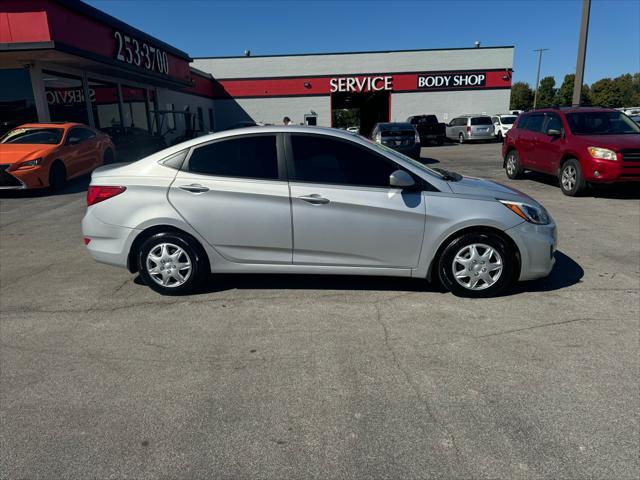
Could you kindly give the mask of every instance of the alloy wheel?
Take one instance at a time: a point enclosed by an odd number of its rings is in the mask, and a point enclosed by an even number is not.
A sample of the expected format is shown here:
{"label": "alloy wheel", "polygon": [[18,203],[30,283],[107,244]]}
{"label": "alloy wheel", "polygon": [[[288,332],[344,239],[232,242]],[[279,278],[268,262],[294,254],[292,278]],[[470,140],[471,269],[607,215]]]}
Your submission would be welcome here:
{"label": "alloy wheel", "polygon": [[515,158],[513,154],[510,154],[507,159],[507,166],[506,164],[507,173],[511,176],[515,174],[516,170],[516,163]]}
{"label": "alloy wheel", "polygon": [[181,286],[188,280],[192,273],[193,267],[192,262],[188,254],[180,247],[171,243],[160,243],[152,248],[149,252],[146,259],[146,267],[150,277],[158,284],[164,287],[172,288]]}
{"label": "alloy wheel", "polygon": [[576,184],[577,180],[577,172],[576,168],[572,165],[567,165],[563,170],[561,179],[562,185],[565,190],[569,191],[573,190]]}
{"label": "alloy wheel", "polygon": [[504,264],[502,258],[496,249],[488,245],[480,243],[475,243],[462,247],[455,256],[452,263],[452,269],[454,277],[458,284],[467,289],[476,291],[488,288],[494,284],[500,277],[502,273]]}

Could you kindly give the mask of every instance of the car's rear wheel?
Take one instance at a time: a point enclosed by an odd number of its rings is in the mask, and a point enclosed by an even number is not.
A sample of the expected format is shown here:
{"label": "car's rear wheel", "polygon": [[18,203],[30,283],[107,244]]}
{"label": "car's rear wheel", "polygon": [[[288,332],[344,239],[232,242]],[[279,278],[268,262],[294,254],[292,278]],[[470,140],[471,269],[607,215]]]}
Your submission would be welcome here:
{"label": "car's rear wheel", "polygon": [[464,144],[465,142],[464,134],[462,133],[460,133],[458,138],[459,142],[459,144]]}
{"label": "car's rear wheel", "polygon": [[563,193],[568,196],[579,196],[586,190],[587,184],[583,176],[579,162],[575,159],[568,159],[562,166],[560,170],[559,179],[560,187]]}
{"label": "car's rear wheel", "polygon": [[505,171],[509,179],[515,179],[519,178],[522,174],[523,170],[521,166],[518,153],[514,150],[511,150],[507,155],[505,163]]}
{"label": "car's rear wheel", "polygon": [[67,180],[67,176],[66,169],[64,165],[61,161],[57,160],[52,165],[49,172],[49,185],[50,189],[56,191],[62,189],[65,185]]}
{"label": "car's rear wheel", "polygon": [[457,296],[468,297],[491,297],[500,293],[513,284],[517,263],[515,254],[506,242],[498,235],[490,233],[466,233],[452,240],[445,248],[440,256],[438,263],[438,270],[439,278],[443,286]]}
{"label": "car's rear wheel", "polygon": [[193,238],[185,234],[171,232],[156,234],[143,241],[138,253],[138,270],[146,285],[157,292],[166,295],[178,295],[193,292],[209,274],[208,264],[205,253]]}

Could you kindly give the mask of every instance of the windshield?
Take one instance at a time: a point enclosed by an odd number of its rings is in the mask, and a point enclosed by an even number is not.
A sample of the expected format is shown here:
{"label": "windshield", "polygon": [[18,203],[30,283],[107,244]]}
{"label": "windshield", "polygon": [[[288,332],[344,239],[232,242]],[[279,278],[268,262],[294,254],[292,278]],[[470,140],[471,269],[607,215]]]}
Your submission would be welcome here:
{"label": "windshield", "polygon": [[492,121],[490,117],[475,117],[471,118],[471,125],[492,125]]}
{"label": "windshield", "polygon": [[501,123],[503,124],[510,125],[514,123],[517,117],[515,116],[508,116],[504,117],[500,117]]}
{"label": "windshield", "polygon": [[614,111],[601,111],[597,112],[578,112],[566,114],[566,116],[571,132],[576,135],[606,135],[629,134],[636,134],[640,133],[640,127],[628,117],[620,112]]}
{"label": "windshield", "polygon": [[17,128],[8,132],[2,137],[0,139],[0,143],[27,144],[41,144],[56,145],[61,142],[63,134],[63,129],[57,128]]}

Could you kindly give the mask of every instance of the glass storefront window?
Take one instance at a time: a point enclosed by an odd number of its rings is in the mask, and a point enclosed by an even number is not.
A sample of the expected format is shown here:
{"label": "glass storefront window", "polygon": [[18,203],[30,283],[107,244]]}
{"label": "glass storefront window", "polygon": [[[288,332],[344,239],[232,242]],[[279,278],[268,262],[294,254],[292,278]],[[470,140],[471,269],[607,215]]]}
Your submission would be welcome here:
{"label": "glass storefront window", "polygon": [[50,117],[51,121],[67,121],[88,124],[88,114],[85,101],[82,79],[79,77],[43,70],[43,79],[46,97],[49,108]]}
{"label": "glass storefront window", "polygon": [[38,121],[30,75],[28,69],[0,69],[0,100],[0,136],[15,127],[25,123],[34,122]]}
{"label": "glass storefront window", "polygon": [[138,88],[122,85],[121,89],[122,91],[124,126],[127,127],[137,128],[149,131],[149,128],[147,112],[147,107],[146,90],[142,88]]}
{"label": "glass storefront window", "polygon": [[122,126],[122,121],[120,116],[120,112],[118,94],[118,89],[116,84],[95,80],[89,79],[89,93],[95,126],[97,129],[104,130],[115,127]]}

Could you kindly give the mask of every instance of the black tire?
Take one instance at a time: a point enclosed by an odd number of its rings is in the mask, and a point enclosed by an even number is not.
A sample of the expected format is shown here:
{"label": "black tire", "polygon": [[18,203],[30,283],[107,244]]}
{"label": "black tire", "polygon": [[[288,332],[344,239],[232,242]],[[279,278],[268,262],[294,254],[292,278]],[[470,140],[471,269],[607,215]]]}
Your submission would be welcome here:
{"label": "black tire", "polygon": [[[138,271],[145,284],[158,293],[165,295],[181,295],[194,292],[210,274],[210,269],[206,254],[196,240],[186,234],[168,232],[153,235],[146,239],[141,245],[137,254]],[[158,255],[169,263],[165,264],[161,262],[154,264],[152,260],[147,261],[151,251],[161,249],[163,244],[167,246],[166,255]],[[173,247],[181,249],[184,254],[170,260],[169,255],[178,253]],[[181,284],[175,277],[176,271],[187,279]],[[149,267],[154,265],[163,271],[154,274]],[[186,262],[190,263],[191,269],[187,274],[187,267],[179,268]],[[168,283],[162,286],[159,282],[166,276]],[[157,281],[158,276],[162,277]]]}
{"label": "black tire", "polygon": [[52,164],[49,173],[49,188],[54,191],[61,190],[66,185],[67,179],[67,174],[66,169],[64,165],[61,161],[57,160]]}
{"label": "black tire", "polygon": [[437,144],[437,146],[442,146],[444,141],[445,140],[441,137],[438,137],[436,142]]}
{"label": "black tire", "polygon": [[109,148],[110,149],[105,150],[103,158],[103,165],[107,165],[113,163],[114,161],[114,151]]}
{"label": "black tire", "polygon": [[587,190],[587,184],[585,180],[578,160],[574,159],[568,159],[561,167],[558,177],[559,183],[562,193],[568,196],[580,196]]}
{"label": "black tire", "polygon": [[[438,260],[438,277],[443,287],[460,297],[483,298],[495,296],[513,285],[517,268],[517,261],[516,254],[505,241],[498,235],[490,233],[466,233],[449,242],[442,252]],[[466,267],[459,269],[462,265],[454,260],[458,253],[473,245],[478,245],[475,251],[479,254],[489,254],[488,250],[481,246],[487,246],[493,249],[494,253],[498,254],[501,260],[502,270],[498,273],[493,273],[482,270],[486,266],[480,261],[487,261],[487,267],[490,262],[497,263],[497,256],[491,253],[489,259],[479,259],[470,265],[471,270],[468,277],[461,278],[460,282],[455,278],[454,270],[459,273],[466,272]],[[476,289],[466,287],[460,283],[465,283],[464,278],[468,278],[467,284],[471,285],[475,278]],[[495,278],[495,282],[490,284],[482,278],[488,275]]]}
{"label": "black tire", "polygon": [[508,178],[513,179],[517,179],[521,177],[523,172],[522,166],[521,166],[518,153],[514,150],[511,150],[507,155],[505,162],[505,171]]}
{"label": "black tire", "polygon": [[465,143],[464,134],[462,133],[460,133],[458,139],[459,140],[458,142],[459,144],[463,144]]}
{"label": "black tire", "polygon": [[496,136],[496,141],[500,143],[502,143],[504,142],[504,138],[502,133],[500,130]]}

